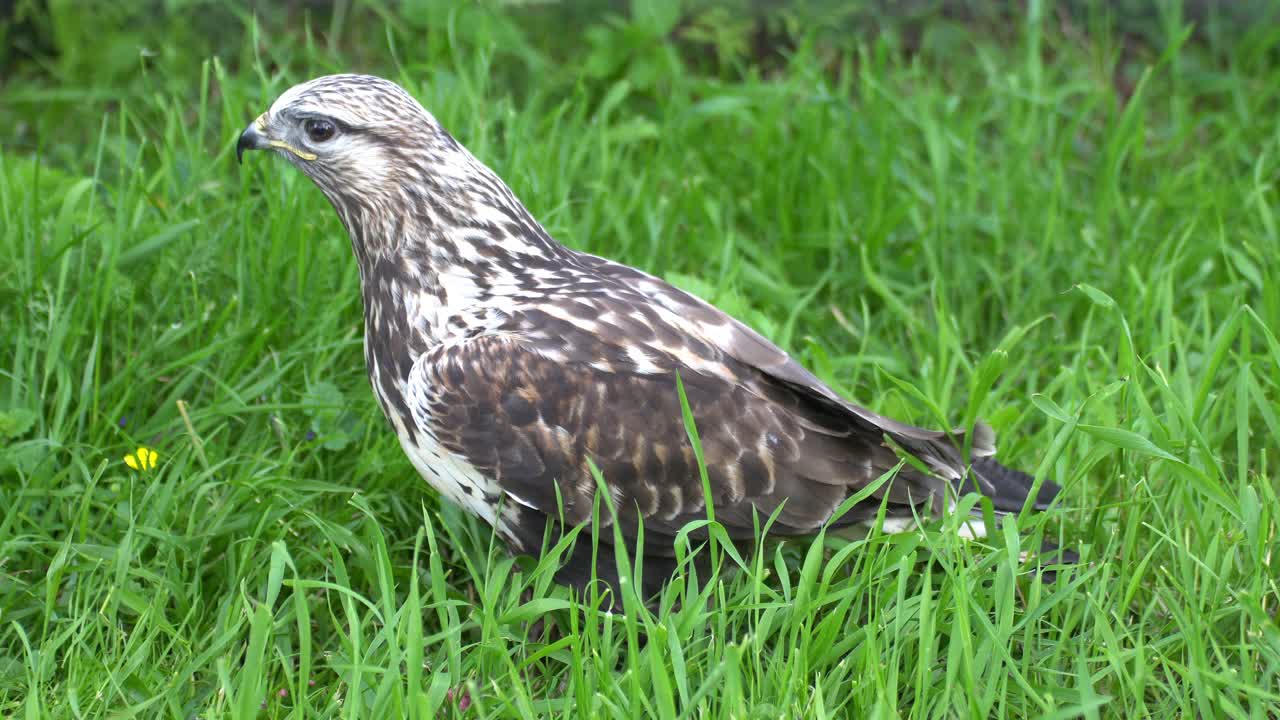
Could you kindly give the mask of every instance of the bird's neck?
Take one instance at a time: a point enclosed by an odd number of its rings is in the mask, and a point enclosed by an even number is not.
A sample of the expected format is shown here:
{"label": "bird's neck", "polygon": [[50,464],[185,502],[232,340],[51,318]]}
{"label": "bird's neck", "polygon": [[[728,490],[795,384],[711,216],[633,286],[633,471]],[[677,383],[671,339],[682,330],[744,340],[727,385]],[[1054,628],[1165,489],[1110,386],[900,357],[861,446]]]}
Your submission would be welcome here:
{"label": "bird's neck", "polygon": [[334,202],[351,237],[360,270],[365,319],[366,353],[372,373],[376,361],[397,378],[406,378],[414,360],[433,346],[501,323],[508,314],[504,309],[536,289],[546,287],[550,272],[563,266],[573,254],[553,239],[495,174],[482,166],[483,172],[472,171],[466,183],[449,187],[403,188],[393,196],[346,206]]}

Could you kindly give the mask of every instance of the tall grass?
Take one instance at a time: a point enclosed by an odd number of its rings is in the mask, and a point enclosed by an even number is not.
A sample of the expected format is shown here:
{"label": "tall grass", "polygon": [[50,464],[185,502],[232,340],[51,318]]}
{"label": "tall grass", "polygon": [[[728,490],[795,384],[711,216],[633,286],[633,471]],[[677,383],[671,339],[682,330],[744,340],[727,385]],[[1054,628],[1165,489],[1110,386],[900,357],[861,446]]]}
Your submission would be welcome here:
{"label": "tall grass", "polygon": [[[0,89],[0,257],[0,632],[0,715],[32,717],[1272,717],[1280,713],[1276,438],[1280,436],[1280,271],[1274,182],[1280,157],[1280,33],[1262,23],[1226,43],[1191,40],[1179,12],[1166,12],[1141,52],[1099,21],[1074,25],[1040,4],[994,39],[979,26],[929,22],[910,53],[894,33],[827,39],[797,31],[793,49],[756,63],[727,42],[726,61],[697,52],[663,15],[582,19],[583,39],[534,32],[572,8],[402,11],[371,2],[273,24],[237,11],[210,37],[175,14],[109,33],[65,11],[54,19],[79,52],[19,68]],[[1055,512],[994,525],[985,543],[958,542],[945,523],[922,534],[770,544],[706,577],[680,579],[656,606],[612,614],[598,597],[577,598],[551,581],[553,559],[509,558],[487,528],[431,494],[410,467],[371,398],[362,362],[358,277],[343,230],[317,189],[280,163],[233,163],[237,133],[289,84],[332,70],[370,70],[402,81],[470,149],[496,169],[561,242],[643,267],[715,302],[781,343],[837,389],[880,412],[931,426],[986,419],[999,431],[1002,458],[1067,488]],[[1085,564],[1049,585],[1018,560],[1041,536],[1077,545]],[[140,444],[159,451],[159,468],[135,473],[121,459]]]}

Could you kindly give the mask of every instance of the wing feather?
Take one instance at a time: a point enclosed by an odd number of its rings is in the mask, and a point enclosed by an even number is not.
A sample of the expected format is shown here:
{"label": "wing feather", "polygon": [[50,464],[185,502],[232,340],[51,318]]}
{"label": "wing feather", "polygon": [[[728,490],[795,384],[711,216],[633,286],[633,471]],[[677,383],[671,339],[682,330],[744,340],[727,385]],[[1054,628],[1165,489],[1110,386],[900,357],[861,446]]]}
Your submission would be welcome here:
{"label": "wing feather", "polygon": [[[752,392],[745,383],[673,366],[667,375],[603,369],[587,362],[551,360],[524,341],[510,336],[482,336],[433,350],[419,360],[412,377],[417,386],[411,395],[427,405],[419,415],[436,419],[429,429],[441,445],[490,477],[520,504],[554,516],[562,507],[567,521],[574,524],[590,520],[596,488],[589,461],[600,467],[627,535],[643,517],[646,535],[672,536],[688,522],[705,516],[704,495],[693,449],[684,426],[674,375],[679,371],[701,440],[717,517],[735,537],[752,537],[755,511],[765,518],[781,507],[774,530],[782,534],[808,534],[824,524],[843,500],[897,464],[897,455],[883,444],[880,432],[851,422],[834,407],[808,407],[801,395],[781,404]],[[907,512],[943,492],[940,480],[905,470],[878,494]],[[849,522],[866,518],[866,512],[851,514]],[[867,506],[880,506],[879,496]]]}
{"label": "wing feather", "polygon": [[[432,419],[429,430],[443,447],[473,465],[521,505],[576,524],[590,520],[597,486],[589,468],[593,462],[603,473],[624,532],[630,536],[641,518],[648,536],[673,536],[688,522],[705,517],[704,494],[693,450],[685,430],[675,380],[680,376],[698,429],[717,517],[735,537],[750,538],[756,518],[779,513],[773,529],[778,534],[809,534],[824,524],[843,501],[898,464],[897,445],[926,463],[932,473],[905,468],[840,522],[851,523],[869,519],[885,501],[892,516],[928,515],[941,511],[949,485],[996,495],[984,474],[967,472],[957,432],[932,431],[896,422],[846,401],[767,339],[709,304],[640,271],[584,255],[585,269],[604,281],[605,290],[575,295],[563,308],[546,305],[513,309],[508,333],[483,335],[437,347],[419,358],[412,373],[413,397],[428,406],[416,415]],[[995,452],[990,428],[976,427],[971,456],[979,459]]]}
{"label": "wing feather", "polygon": [[[941,476],[951,480],[959,479],[964,473],[966,464],[959,450],[967,432],[965,428],[937,431],[916,427],[880,415],[844,399],[786,352],[751,328],[707,302],[639,270],[591,255],[595,271],[612,279],[622,287],[630,288],[682,319],[682,330],[697,337],[715,350],[711,354],[756,370],[760,376],[751,389],[778,402],[778,388],[795,393],[800,402],[836,408],[839,414],[858,419],[864,430],[870,428],[888,435],[915,455]],[[995,434],[988,425],[980,422],[973,427],[970,452],[972,458],[989,457],[995,453]]]}

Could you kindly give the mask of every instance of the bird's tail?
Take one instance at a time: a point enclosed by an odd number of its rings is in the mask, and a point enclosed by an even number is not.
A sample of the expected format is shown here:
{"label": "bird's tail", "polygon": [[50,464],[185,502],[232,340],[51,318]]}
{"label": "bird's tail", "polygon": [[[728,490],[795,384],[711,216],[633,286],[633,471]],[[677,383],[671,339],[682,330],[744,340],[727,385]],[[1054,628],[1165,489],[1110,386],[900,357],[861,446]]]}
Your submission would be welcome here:
{"label": "bird's tail", "polygon": [[[992,429],[984,423],[976,423],[968,437],[961,427],[948,432],[930,431],[906,426],[895,428],[891,436],[930,468],[940,484],[933,486],[939,491],[946,483],[959,495],[977,493],[989,498],[997,512],[1020,512],[1032,491],[1034,479],[1026,473],[1006,467],[994,459],[995,448],[995,435]],[[1056,484],[1045,479],[1030,506],[1036,510],[1046,510],[1062,489]],[[963,447],[966,443],[970,446],[967,466],[963,455]]]}
{"label": "bird's tail", "polygon": [[[971,450],[967,467],[961,456],[962,432],[928,434],[919,430],[913,435],[902,434],[897,437],[933,470],[938,481],[951,486],[955,497],[976,493],[988,498],[997,514],[1017,514],[1027,505],[1034,511],[1046,511],[1061,491],[1061,487],[1052,481],[1044,480],[1033,496],[1034,478],[1028,474],[1005,466],[992,457],[995,451],[994,432],[979,422],[970,441]],[[1073,564],[1079,559],[1075,552],[1046,542],[1037,554],[1040,565]],[[981,519],[975,517],[973,521],[961,523],[961,533],[970,538],[985,536],[986,528]],[[915,527],[915,523],[906,517],[886,518],[883,530],[888,531],[903,531]],[[941,506],[934,504],[935,512],[941,511]]]}
{"label": "bird's tail", "polygon": [[[1026,473],[1006,467],[991,457],[977,457],[972,459],[971,470],[960,479],[956,488],[959,495],[975,492],[989,498],[997,511],[1017,513],[1022,510],[1033,488],[1034,479]],[[1061,490],[1060,486],[1046,479],[1041,485],[1031,504],[1031,509],[1046,510]]]}
{"label": "bird's tail", "polygon": [[[990,457],[981,457],[972,459],[971,469],[956,485],[959,494],[978,493],[990,499],[997,514],[1011,514],[1020,512],[1029,499],[1031,510],[1046,511],[1061,491],[1061,486],[1045,479],[1033,498],[1034,478],[1026,473],[1007,467]],[[1080,556],[1074,551],[1045,540],[1036,556],[1042,567],[1061,564],[1069,565],[1077,563]],[[1050,582],[1057,574],[1051,571],[1046,571],[1045,578]]]}

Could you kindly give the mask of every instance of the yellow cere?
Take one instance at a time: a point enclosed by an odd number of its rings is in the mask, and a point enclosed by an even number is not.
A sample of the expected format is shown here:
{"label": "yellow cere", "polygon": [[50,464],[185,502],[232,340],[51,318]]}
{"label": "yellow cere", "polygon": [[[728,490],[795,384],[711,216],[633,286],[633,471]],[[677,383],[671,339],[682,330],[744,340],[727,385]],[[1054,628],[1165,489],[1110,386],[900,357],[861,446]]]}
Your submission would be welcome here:
{"label": "yellow cere", "polygon": [[[285,150],[304,160],[315,160],[317,155],[294,147],[283,141],[279,140],[268,140],[268,146]],[[267,114],[264,112],[255,119],[254,124],[258,131],[264,134],[268,131]]]}
{"label": "yellow cere", "polygon": [[140,446],[135,453],[129,453],[124,457],[124,461],[127,466],[134,470],[146,471],[155,468],[157,463],[158,453],[154,450]]}

